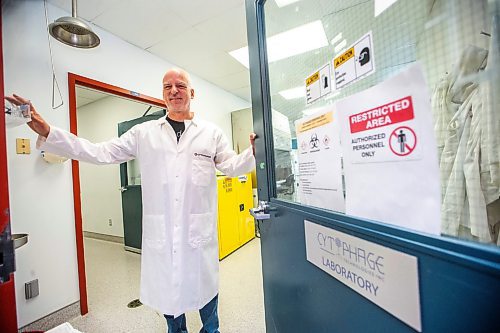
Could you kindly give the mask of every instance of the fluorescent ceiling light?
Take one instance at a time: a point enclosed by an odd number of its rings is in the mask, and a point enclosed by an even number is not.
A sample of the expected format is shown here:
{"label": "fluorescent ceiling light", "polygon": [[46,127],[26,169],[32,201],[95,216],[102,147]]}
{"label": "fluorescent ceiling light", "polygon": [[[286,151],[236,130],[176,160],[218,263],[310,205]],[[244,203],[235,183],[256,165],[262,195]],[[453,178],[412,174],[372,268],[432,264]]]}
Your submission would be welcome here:
{"label": "fluorescent ceiling light", "polygon": [[287,100],[295,99],[298,98],[305,97],[306,95],[305,87],[304,86],[300,86],[300,87],[293,88],[286,90],[278,92],[281,96]]}
{"label": "fluorescent ceiling light", "polygon": [[[328,45],[328,41],[321,20],[315,21],[275,35],[267,39],[268,59],[269,63],[280,60],[320,48]],[[249,68],[249,65],[248,46],[230,52],[228,53],[232,56],[246,67]]]}
{"label": "fluorescent ceiling light", "polygon": [[339,53],[339,51],[343,49],[347,44],[347,41],[344,39],[343,41],[338,44],[338,45],[334,47],[334,51],[335,53]]}
{"label": "fluorescent ceiling light", "polygon": [[316,108],[307,109],[302,111],[302,114],[305,116],[310,116],[314,114],[320,110],[321,110],[321,107],[314,107]]}
{"label": "fluorescent ceiling light", "polygon": [[300,1],[301,0],[275,0],[276,3],[279,8],[284,7],[290,4]]}
{"label": "fluorescent ceiling light", "polygon": [[232,51],[229,52],[230,55],[247,68],[249,68],[249,55],[248,48],[246,45],[245,47]]}
{"label": "fluorescent ceiling light", "polygon": [[397,1],[398,0],[375,0],[374,7],[374,17],[376,17],[379,15]]}
{"label": "fluorescent ceiling light", "polygon": [[331,45],[333,45],[340,41],[342,38],[342,32],[341,32],[337,34],[330,42]]}

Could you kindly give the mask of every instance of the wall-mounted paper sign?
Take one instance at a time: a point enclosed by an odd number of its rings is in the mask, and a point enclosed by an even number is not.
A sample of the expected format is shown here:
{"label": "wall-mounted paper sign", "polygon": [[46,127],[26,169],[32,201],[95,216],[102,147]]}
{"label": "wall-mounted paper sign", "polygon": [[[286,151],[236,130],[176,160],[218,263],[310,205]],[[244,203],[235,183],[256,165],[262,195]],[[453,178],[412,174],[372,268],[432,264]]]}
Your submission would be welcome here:
{"label": "wall-mounted paper sign", "polygon": [[330,93],[331,91],[331,79],[330,64],[328,63],[320,69],[311,75],[305,80],[306,84],[306,103],[311,104],[320,98]]}
{"label": "wall-mounted paper sign", "polygon": [[348,119],[349,125],[349,142],[346,144],[350,147],[349,151],[351,155],[353,163],[360,163],[390,161],[397,161],[420,158],[422,149],[421,145],[418,138],[421,134],[418,129],[418,120],[415,116],[413,101],[413,97],[410,95],[394,97],[394,100],[384,100],[382,105],[378,105],[369,109],[350,115]]}
{"label": "wall-mounted paper sign", "polygon": [[307,117],[297,120],[296,123],[299,177],[299,202],[308,205],[332,210],[340,212],[345,212],[345,204],[342,185],[341,156],[341,150],[339,138],[338,120],[332,105],[320,109],[315,113]]}
{"label": "wall-mounted paper sign", "polygon": [[434,138],[433,125],[429,93],[421,67],[417,64],[409,67],[395,76],[373,87],[338,101],[336,105],[341,131],[342,151],[346,190],[346,214],[393,224],[415,230],[440,235],[440,206],[441,198],[437,146]]}
{"label": "wall-mounted paper sign", "polygon": [[375,67],[372,37],[371,31],[362,37],[344,52],[333,60],[334,75],[335,83],[335,89],[339,89],[350,83],[354,82],[375,72]]}
{"label": "wall-mounted paper sign", "polygon": [[307,260],[364,297],[368,299],[416,330],[422,332],[419,292],[418,273],[418,261],[416,257],[331,229],[306,220],[304,222]]}

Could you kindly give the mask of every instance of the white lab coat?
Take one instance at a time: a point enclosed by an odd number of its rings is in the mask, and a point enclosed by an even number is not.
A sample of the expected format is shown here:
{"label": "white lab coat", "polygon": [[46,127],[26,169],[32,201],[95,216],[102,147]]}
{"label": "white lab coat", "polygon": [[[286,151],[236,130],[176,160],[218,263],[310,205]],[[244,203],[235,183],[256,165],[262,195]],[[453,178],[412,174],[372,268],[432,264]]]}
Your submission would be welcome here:
{"label": "white lab coat", "polygon": [[256,166],[251,147],[238,155],[231,149],[227,140],[219,128],[196,117],[186,123],[186,128],[178,144],[174,131],[165,118],[136,125],[120,137],[103,143],[95,144],[52,126],[47,138],[39,138],[37,145],[40,149],[70,158],[96,164],[122,163],[137,157],[141,172],[143,215],[143,224],[140,298],[143,303],[165,314],[177,316],[188,311],[203,308],[218,292],[218,253],[216,168],[228,176],[237,176],[250,171]]}
{"label": "white lab coat", "polygon": [[[493,221],[494,211],[488,213],[488,205],[499,199],[498,161],[499,151],[498,145],[500,126],[497,107],[492,101],[491,84],[488,80],[476,83],[478,75],[474,76],[485,64],[487,54],[486,50],[470,46],[464,53],[460,61],[460,65],[454,72],[454,81],[450,81],[450,87],[447,91],[447,95],[440,93],[443,87],[438,87],[435,96],[443,99],[436,103],[437,111],[441,113],[437,119],[436,129],[444,140],[444,146],[440,158],[440,163],[443,191],[442,214],[442,232],[447,235],[458,236],[486,242],[496,241],[492,236],[493,225],[499,221]],[[453,104],[459,105],[458,109],[444,129],[443,124]]]}

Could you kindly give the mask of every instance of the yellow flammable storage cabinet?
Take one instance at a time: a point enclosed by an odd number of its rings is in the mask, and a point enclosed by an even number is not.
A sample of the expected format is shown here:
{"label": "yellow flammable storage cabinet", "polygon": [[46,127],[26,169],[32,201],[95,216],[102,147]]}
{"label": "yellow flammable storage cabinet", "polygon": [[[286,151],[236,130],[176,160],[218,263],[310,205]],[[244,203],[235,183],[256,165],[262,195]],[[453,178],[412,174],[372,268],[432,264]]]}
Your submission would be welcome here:
{"label": "yellow flammable storage cabinet", "polygon": [[251,174],[238,177],[217,176],[218,192],[218,223],[219,245],[219,259],[222,259],[255,237],[254,218],[250,215],[249,210],[253,205],[252,187]]}

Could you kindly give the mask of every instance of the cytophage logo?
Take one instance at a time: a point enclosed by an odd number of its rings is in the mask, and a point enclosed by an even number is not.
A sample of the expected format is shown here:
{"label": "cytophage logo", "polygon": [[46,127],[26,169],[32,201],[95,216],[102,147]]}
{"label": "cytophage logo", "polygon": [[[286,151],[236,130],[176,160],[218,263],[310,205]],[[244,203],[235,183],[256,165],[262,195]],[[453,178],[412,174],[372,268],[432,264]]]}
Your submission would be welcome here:
{"label": "cytophage logo", "polygon": [[306,257],[309,262],[327,274],[412,327],[417,331],[421,333],[420,298],[418,275],[418,258],[340,231],[304,219],[304,226],[306,246]]}
{"label": "cytophage logo", "polygon": [[351,244],[338,237],[334,237],[330,235],[326,235],[321,232],[317,232],[317,241],[320,247],[320,249],[334,256],[341,256],[344,262],[356,267],[373,276],[377,276],[382,279],[385,274],[384,269],[384,257],[372,252]]}
{"label": "cytophage logo", "polygon": [[211,159],[213,158],[211,156],[206,154],[200,153],[195,152],[194,155],[196,157],[203,157]]}

